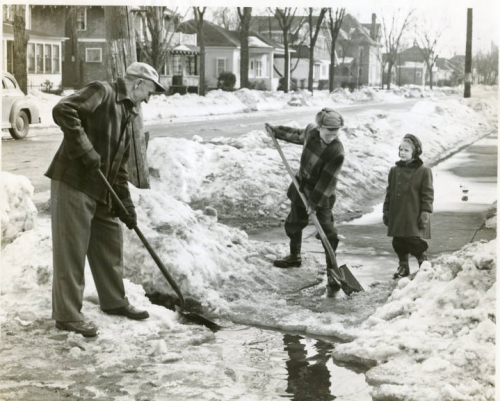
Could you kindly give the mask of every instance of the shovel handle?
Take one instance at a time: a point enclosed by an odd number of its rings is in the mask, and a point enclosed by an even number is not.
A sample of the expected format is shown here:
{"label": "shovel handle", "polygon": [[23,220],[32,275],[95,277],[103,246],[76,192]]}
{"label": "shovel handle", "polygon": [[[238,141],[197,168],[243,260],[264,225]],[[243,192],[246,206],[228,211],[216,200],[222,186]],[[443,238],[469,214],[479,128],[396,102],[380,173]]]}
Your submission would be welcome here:
{"label": "shovel handle", "polygon": [[[310,215],[317,231],[328,254],[332,263],[332,274],[336,279],[342,283],[346,283],[345,279],[337,265],[335,254],[320,224],[315,212],[310,214]],[[266,126],[266,130],[270,135],[276,148],[277,149],[286,168],[297,191],[298,192],[305,207],[307,207],[308,203],[306,198],[304,194],[300,191],[300,187],[292,170],[272,130]]]}
{"label": "shovel handle", "polygon": [[[159,257],[149,243],[141,231],[137,226],[132,227],[148,251],[162,273],[170,285],[179,297],[180,301],[180,308],[183,309],[185,303],[184,298],[181,292],[179,287]],[[110,193],[114,201],[118,206],[122,213],[128,213],[125,207],[116,193],[100,169],[98,173],[102,181]]]}

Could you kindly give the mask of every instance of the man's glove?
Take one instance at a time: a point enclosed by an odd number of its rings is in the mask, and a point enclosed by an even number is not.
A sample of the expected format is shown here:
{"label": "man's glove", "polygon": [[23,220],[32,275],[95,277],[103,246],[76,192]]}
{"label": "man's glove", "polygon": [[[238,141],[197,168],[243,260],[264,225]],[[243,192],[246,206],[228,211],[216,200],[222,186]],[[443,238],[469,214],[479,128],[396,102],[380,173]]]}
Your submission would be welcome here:
{"label": "man's glove", "polygon": [[428,226],[430,219],[430,213],[426,211],[422,211],[420,214],[418,222],[418,227],[422,229],[424,229]]}
{"label": "man's glove", "polygon": [[101,158],[100,156],[94,148],[91,149],[91,150],[86,153],[82,156],[81,155],[81,160],[85,167],[90,171],[96,171],[100,168],[101,164]]}
{"label": "man's glove", "polygon": [[389,217],[387,213],[384,213],[383,216],[383,221],[384,225],[388,226],[389,222]]}
{"label": "man's glove", "polygon": [[122,208],[118,209],[118,218],[130,229],[132,229],[137,226],[137,218],[134,206],[129,206],[127,207],[126,208],[127,212],[126,214],[124,210],[120,209]]}

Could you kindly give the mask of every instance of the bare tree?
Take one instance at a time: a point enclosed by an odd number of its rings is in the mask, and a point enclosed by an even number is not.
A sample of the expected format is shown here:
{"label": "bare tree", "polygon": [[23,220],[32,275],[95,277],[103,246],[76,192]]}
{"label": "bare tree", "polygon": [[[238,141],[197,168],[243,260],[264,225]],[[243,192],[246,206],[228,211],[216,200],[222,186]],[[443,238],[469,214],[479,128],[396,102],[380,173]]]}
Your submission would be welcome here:
{"label": "bare tree", "polygon": [[198,44],[200,48],[200,68],[199,75],[200,73],[199,89],[199,93],[201,96],[205,96],[206,87],[205,78],[205,55],[204,32],[203,34],[204,26],[204,18],[207,7],[193,7],[197,30],[197,38]]}
{"label": "bare tree", "polygon": [[14,20],[13,27],[14,39],[13,70],[13,74],[17,81],[22,91],[27,94],[28,81],[27,66],[27,47],[29,36],[26,31],[26,24],[25,17],[26,9],[24,5],[14,5]]}
{"label": "bare tree", "polygon": [[497,81],[498,76],[499,56],[499,51],[497,46],[494,46],[492,50],[488,53],[478,52],[474,58],[473,63],[479,82],[486,85],[495,85]]}
{"label": "bare tree", "polygon": [[331,93],[334,89],[334,78],[335,58],[336,54],[335,50],[336,42],[345,14],[345,8],[337,8],[333,14],[333,8],[328,8],[328,29],[330,33],[330,56],[329,83],[329,90]]}
{"label": "bare tree", "polygon": [[168,56],[171,50],[171,42],[176,30],[180,23],[181,19],[177,11],[177,9],[173,11],[161,6],[141,6],[139,12],[142,23],[142,35],[136,32],[137,37],[142,36],[142,43],[138,43],[141,48],[141,54],[157,71],[161,71],[165,64]]}
{"label": "bare tree", "polygon": [[291,40],[290,35],[291,28],[294,21],[295,15],[297,11],[297,7],[294,8],[290,7],[280,8],[276,7],[275,9],[271,8],[268,9],[272,15],[276,18],[279,24],[283,34],[284,56],[284,92],[288,93],[290,86],[290,61],[289,57]]}
{"label": "bare tree", "polygon": [[212,12],[211,21],[218,25],[223,27],[228,30],[237,30],[241,19],[239,20],[234,8],[226,7],[218,7],[216,8],[211,8],[210,11]]}
{"label": "bare tree", "polygon": [[420,26],[418,30],[415,34],[415,44],[419,49],[423,57],[429,72],[429,81],[430,89],[433,89],[433,69],[438,59],[438,54],[440,49],[439,42],[442,35],[446,28],[445,24],[439,24],[439,28],[435,29],[427,24]]}
{"label": "bare tree", "polygon": [[252,13],[252,7],[237,7],[237,10],[240,22],[240,39],[241,49],[240,72],[240,88],[249,88],[249,34],[250,24]]}
{"label": "bare tree", "polygon": [[[313,89],[314,57],[314,53],[315,47],[319,34],[322,29],[324,18],[328,9],[326,8],[321,8],[315,24],[313,22],[314,8],[310,7],[308,16],[309,26],[309,61],[308,84],[308,90],[313,93]],[[313,25],[315,26],[313,30]]]}
{"label": "bare tree", "polygon": [[397,10],[392,16],[389,21],[382,14],[382,29],[384,45],[386,53],[386,62],[388,66],[387,83],[387,88],[390,89],[393,68],[396,63],[402,42],[402,38],[405,31],[410,25],[414,11],[413,10],[409,11],[406,15],[400,18],[400,10]]}

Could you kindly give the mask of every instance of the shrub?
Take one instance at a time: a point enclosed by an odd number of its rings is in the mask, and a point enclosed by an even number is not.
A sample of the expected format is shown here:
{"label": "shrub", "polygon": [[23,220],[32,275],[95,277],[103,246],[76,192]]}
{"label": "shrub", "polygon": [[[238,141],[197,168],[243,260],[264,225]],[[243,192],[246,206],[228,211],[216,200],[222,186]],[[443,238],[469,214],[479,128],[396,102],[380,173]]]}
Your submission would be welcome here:
{"label": "shrub", "polygon": [[234,87],[236,82],[236,77],[234,73],[226,71],[223,71],[219,76],[218,78],[217,89],[221,89],[224,91],[234,91]]}
{"label": "shrub", "polygon": [[250,81],[249,84],[249,89],[257,90],[262,91],[266,91],[267,89],[267,87],[264,81],[262,80],[256,80],[254,81]]}
{"label": "shrub", "polygon": [[[289,90],[294,91],[296,91],[298,88],[297,84],[297,80],[296,78],[292,78],[290,81],[290,85]],[[282,76],[279,80],[279,84],[277,89],[278,91],[282,91],[284,90],[285,78],[283,77]]]}
{"label": "shrub", "polygon": [[318,90],[322,90],[329,89],[329,80],[327,79],[322,79],[324,80],[319,80],[318,85]]}

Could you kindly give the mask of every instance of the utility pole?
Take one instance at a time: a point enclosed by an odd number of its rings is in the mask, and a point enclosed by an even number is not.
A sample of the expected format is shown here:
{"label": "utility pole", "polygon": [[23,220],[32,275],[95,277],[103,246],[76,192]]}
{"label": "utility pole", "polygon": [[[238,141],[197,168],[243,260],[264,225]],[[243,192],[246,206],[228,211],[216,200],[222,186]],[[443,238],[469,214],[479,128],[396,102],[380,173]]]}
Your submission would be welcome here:
{"label": "utility pole", "polygon": [[[124,78],[127,67],[132,63],[137,61],[135,37],[134,14],[130,12],[129,7],[119,6],[105,6],[104,11],[108,49],[107,54],[106,65],[108,72],[108,79],[115,82],[118,77]],[[146,136],[143,132],[143,126],[142,109],[139,114],[127,128],[128,133],[131,137],[130,154],[127,166],[129,175],[129,181],[138,188],[149,188],[149,169],[146,156],[147,149]]]}
{"label": "utility pole", "polygon": [[468,7],[467,12],[467,30],[466,45],[465,68],[465,73],[464,94],[464,98],[471,98],[472,69],[472,35],[473,13],[473,9]]}

